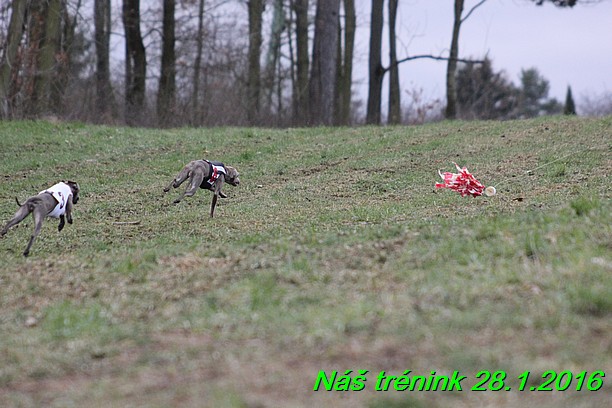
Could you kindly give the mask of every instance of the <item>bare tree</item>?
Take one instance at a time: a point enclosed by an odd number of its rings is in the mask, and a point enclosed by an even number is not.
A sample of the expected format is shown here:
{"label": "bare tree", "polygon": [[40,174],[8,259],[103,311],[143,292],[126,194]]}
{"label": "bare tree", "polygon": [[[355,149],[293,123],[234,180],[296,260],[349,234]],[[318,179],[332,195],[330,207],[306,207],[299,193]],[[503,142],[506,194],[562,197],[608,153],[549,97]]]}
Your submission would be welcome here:
{"label": "bare tree", "polygon": [[52,104],[57,108],[53,109],[54,113],[61,115],[66,115],[66,104],[64,98],[73,75],[75,75],[79,64],[74,62],[83,56],[85,46],[82,46],[82,42],[83,37],[79,35],[79,41],[81,45],[78,45],[76,39],[76,30],[78,25],[78,21],[81,16],[81,10],[82,0],[77,0],[73,5],[75,13],[71,14],[68,9],[68,0],[61,0],[61,24],[58,50],[55,56],[55,63],[57,68],[55,77],[52,82],[51,98]]}
{"label": "bare tree", "polygon": [[382,65],[382,40],[384,0],[372,0],[370,30],[369,72],[369,83],[368,100],[366,118],[366,123],[371,124],[381,124],[381,108],[382,84],[385,71]]}
{"label": "bare tree", "polygon": [[388,119],[389,124],[397,124],[401,123],[401,109],[400,90],[399,71],[397,63],[396,38],[395,30],[398,5],[398,0],[389,0],[388,4],[389,24],[389,51],[390,63],[389,72],[390,76],[389,81]]}
{"label": "bare tree", "polygon": [[100,114],[103,120],[108,120],[113,110],[112,91],[110,80],[110,45],[111,23],[111,5],[110,0],[95,0],[94,5],[94,23],[95,31],[94,35],[96,52],[96,70],[95,74],[96,80],[96,109],[98,114]]}
{"label": "bare tree", "polygon": [[296,19],[296,30],[297,78],[293,91],[294,97],[294,119],[299,124],[304,124],[308,119],[309,115],[308,111],[309,107],[308,96],[309,65],[308,42],[308,16],[309,0],[293,0],[293,9]]}
{"label": "bare tree", "polygon": [[581,99],[580,108],[579,110],[582,115],[595,117],[598,116],[602,117],[605,116],[612,115],[612,92],[605,92],[593,95],[584,95]]}
{"label": "bare tree", "polygon": [[122,14],[126,40],[125,79],[125,116],[127,124],[136,124],[140,119],[144,105],[146,88],[146,70],[147,66],[146,53],[140,29],[140,0],[123,0],[123,12]]}
{"label": "bare tree", "polygon": [[3,57],[0,67],[0,118],[9,118],[12,114],[12,102],[10,96],[10,89],[11,79],[17,70],[17,57],[19,48],[24,32],[26,12],[27,0],[15,0],[12,4],[12,9]]}
{"label": "bare tree", "polygon": [[[280,70],[281,60],[280,62],[281,48],[282,44],[281,39],[285,26],[284,5],[283,0],[273,0],[273,15],[271,23],[271,28],[266,65],[265,77],[267,90],[267,109],[272,111],[273,97],[275,93],[281,88],[282,79],[276,72]],[[281,108],[277,109],[277,116],[280,115]],[[281,104],[282,98],[279,98],[278,103]]]}
{"label": "bare tree", "polygon": [[26,34],[25,49],[23,50],[22,63],[21,85],[19,90],[15,90],[15,93],[19,95],[22,113],[24,115],[33,115],[35,112],[33,105],[35,97],[35,85],[36,74],[38,70],[38,54],[44,38],[44,31],[45,9],[43,2],[32,2],[27,5]]}
{"label": "bare tree", "polygon": [[198,11],[198,25],[196,37],[196,52],[193,75],[191,110],[192,110],[191,123],[196,124],[200,122],[200,98],[199,93],[201,85],[200,82],[200,75],[202,64],[202,59],[204,40],[204,12],[205,0],[199,0]]}
{"label": "bare tree", "polygon": [[248,88],[247,101],[248,121],[252,124],[259,120],[261,82],[261,68],[260,64],[261,48],[263,40],[262,37],[262,16],[264,8],[264,0],[248,0],[248,7],[249,35],[248,62]]}
{"label": "bare tree", "polygon": [[344,53],[338,55],[340,71],[338,87],[338,123],[346,125],[350,123],[351,109],[351,92],[354,48],[356,25],[356,16],[354,0],[344,0]]}
{"label": "bare tree", "polygon": [[334,117],[334,99],[337,63],[338,19],[340,0],[318,0],[315,21],[315,31],[311,72],[309,88],[310,108],[310,120],[312,124],[332,125]]}
{"label": "bare tree", "polygon": [[159,125],[164,126],[170,125],[176,113],[176,80],[175,76],[176,70],[175,41],[175,0],[164,0],[163,5],[163,29],[161,67],[158,92],[157,97],[157,113]]}
{"label": "bare tree", "polygon": [[28,113],[32,116],[49,113],[58,107],[58,104],[52,103],[51,99],[53,87],[53,81],[55,80],[58,68],[56,62],[61,63],[62,59],[55,59],[59,53],[62,28],[62,0],[50,0],[45,4],[41,4],[39,11],[44,18],[44,26],[41,30],[43,34],[40,40],[36,60],[34,79],[34,86],[29,106],[28,107]]}
{"label": "bare tree", "polygon": [[455,119],[457,114],[457,108],[456,79],[455,77],[457,68],[459,49],[459,38],[461,25],[472,13],[477,8],[486,2],[486,0],[482,0],[472,7],[465,17],[462,17],[464,6],[464,0],[455,0],[454,7],[454,19],[451,43],[450,49],[450,53],[447,66],[446,81],[447,104],[445,112],[445,117],[448,119]]}

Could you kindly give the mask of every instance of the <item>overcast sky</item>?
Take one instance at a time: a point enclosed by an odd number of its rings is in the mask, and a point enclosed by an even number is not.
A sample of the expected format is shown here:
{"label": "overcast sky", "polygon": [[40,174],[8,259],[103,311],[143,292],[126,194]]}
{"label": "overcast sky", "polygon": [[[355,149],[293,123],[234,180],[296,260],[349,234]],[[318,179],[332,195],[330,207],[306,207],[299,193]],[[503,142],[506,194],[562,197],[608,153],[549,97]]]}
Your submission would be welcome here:
{"label": "overcast sky", "polygon": [[[492,60],[494,70],[504,70],[513,83],[518,84],[521,69],[536,67],[542,76],[549,80],[551,89],[549,95],[564,102],[568,84],[578,105],[584,95],[594,96],[612,92],[612,0],[604,0],[598,4],[578,6],[568,9],[561,9],[549,4],[538,6],[528,0],[488,0],[472,14],[462,27],[459,46],[460,57],[482,58],[487,53]],[[407,55],[430,54],[447,56],[451,38],[453,18],[453,0],[399,0],[397,31],[399,59]],[[402,64],[400,75],[402,91],[410,89],[423,89],[423,95],[428,99],[445,98],[445,75],[446,63],[429,60],[416,60]],[[356,65],[355,80],[359,82],[356,90],[360,96],[367,94],[367,57],[368,49],[370,0],[356,0],[358,13],[358,36],[355,55],[361,62]],[[465,12],[479,1],[466,0]],[[385,27],[383,34],[386,42],[388,34]],[[407,95],[404,91],[402,97],[405,102]],[[383,56],[386,66],[387,51]],[[384,94],[388,93],[385,81]]]}

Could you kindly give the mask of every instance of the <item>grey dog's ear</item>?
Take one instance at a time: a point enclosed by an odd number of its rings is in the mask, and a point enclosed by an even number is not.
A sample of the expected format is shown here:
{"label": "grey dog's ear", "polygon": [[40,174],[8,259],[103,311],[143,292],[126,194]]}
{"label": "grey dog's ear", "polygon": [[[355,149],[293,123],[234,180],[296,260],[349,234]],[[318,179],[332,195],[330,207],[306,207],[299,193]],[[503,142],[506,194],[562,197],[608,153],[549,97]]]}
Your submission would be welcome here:
{"label": "grey dog's ear", "polygon": [[239,183],[239,174],[237,170],[234,167],[230,166],[225,166],[227,172],[226,176],[226,180],[231,183],[229,184],[235,183]]}
{"label": "grey dog's ear", "polygon": [[77,182],[66,180],[68,181],[61,181],[64,183],[68,185],[71,189],[73,193],[73,204],[77,204],[77,203],[79,199],[80,186]]}
{"label": "grey dog's ear", "polygon": [[73,191],[78,192],[80,191],[80,187],[78,183],[73,181],[67,180],[62,180],[62,182],[68,185]]}
{"label": "grey dog's ear", "polygon": [[225,165],[226,175],[226,176],[231,177],[233,177],[235,173],[235,169],[233,167]]}

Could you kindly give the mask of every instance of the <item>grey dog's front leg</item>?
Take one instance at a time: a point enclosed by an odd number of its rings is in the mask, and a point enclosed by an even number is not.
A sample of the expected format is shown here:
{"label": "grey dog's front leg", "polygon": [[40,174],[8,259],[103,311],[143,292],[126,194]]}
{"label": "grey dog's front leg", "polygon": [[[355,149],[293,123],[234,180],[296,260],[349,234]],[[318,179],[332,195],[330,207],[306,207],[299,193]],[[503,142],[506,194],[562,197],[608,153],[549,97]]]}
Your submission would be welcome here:
{"label": "grey dog's front leg", "polygon": [[212,200],[211,207],[210,217],[213,218],[214,214],[214,212],[216,205],[218,197],[219,196],[215,193],[213,196]]}
{"label": "grey dog's front leg", "polygon": [[66,205],[65,211],[65,215],[60,215],[60,222],[58,226],[58,231],[62,231],[65,225],[65,219],[69,224],[73,224],[72,211],[73,205],[72,201],[72,197],[69,197],[69,198]]}
{"label": "grey dog's front leg", "polygon": [[214,194],[212,199],[210,217],[213,218],[216,205],[217,201],[218,198],[221,193],[221,189],[223,185],[224,181],[224,176],[222,173],[216,181],[215,180]]}
{"label": "grey dog's front leg", "polygon": [[70,224],[74,223],[73,222],[73,219],[72,214],[73,204],[72,199],[69,199],[66,206],[66,210],[65,213],[66,217],[66,221]]}

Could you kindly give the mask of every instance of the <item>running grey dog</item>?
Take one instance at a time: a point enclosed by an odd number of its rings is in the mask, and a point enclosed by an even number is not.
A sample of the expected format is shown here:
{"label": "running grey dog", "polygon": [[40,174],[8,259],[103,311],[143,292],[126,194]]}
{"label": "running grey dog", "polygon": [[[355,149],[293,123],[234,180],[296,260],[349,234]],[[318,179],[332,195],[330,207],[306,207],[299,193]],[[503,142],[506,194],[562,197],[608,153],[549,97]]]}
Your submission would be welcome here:
{"label": "running grey dog", "polygon": [[73,205],[78,202],[80,189],[78,183],[71,181],[62,181],[58,183],[34,196],[30,197],[21,205],[16,197],[17,203],[20,207],[13,217],[0,232],[0,237],[4,236],[10,228],[19,223],[31,213],[33,214],[35,229],[25,250],[23,255],[27,257],[34,241],[41,231],[43,221],[46,217],[59,218],[60,222],[58,226],[58,231],[62,231],[65,225],[65,219],[71,224],[73,223],[72,212]]}
{"label": "running grey dog", "polygon": [[210,217],[213,217],[218,197],[228,198],[222,191],[222,187],[225,182],[233,186],[238,186],[240,183],[238,171],[233,167],[225,165],[223,163],[205,160],[194,160],[185,165],[176,177],[164,188],[164,192],[168,192],[171,187],[177,188],[185,181],[189,178],[189,184],[184,192],[176,199],[173,202],[177,205],[185,196],[190,197],[194,195],[198,188],[206,189],[214,192],[211,205]]}

